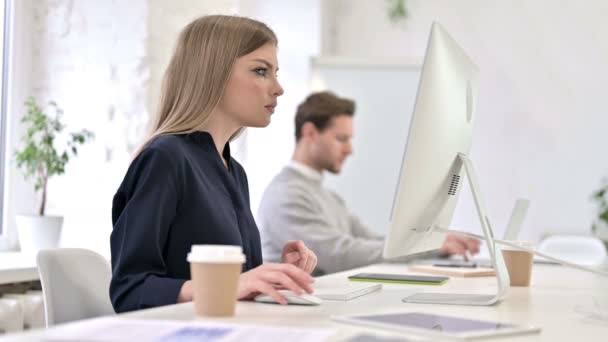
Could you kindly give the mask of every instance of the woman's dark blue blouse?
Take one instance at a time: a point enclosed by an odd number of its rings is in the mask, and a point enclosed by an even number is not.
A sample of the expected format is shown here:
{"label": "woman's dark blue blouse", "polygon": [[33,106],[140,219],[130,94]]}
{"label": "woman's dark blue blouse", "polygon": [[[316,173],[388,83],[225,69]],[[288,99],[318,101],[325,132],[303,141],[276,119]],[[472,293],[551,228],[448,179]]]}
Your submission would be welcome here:
{"label": "woman's dark blue blouse", "polygon": [[176,303],[179,292],[184,282],[190,278],[189,264],[186,259],[192,244],[242,245],[246,259],[243,272],[262,264],[262,256],[259,233],[250,209],[247,175],[241,165],[231,158],[229,145],[224,146],[223,155],[228,165],[224,164],[209,133],[197,132],[189,134],[159,136],[149,143],[130,165],[125,177],[113,199],[112,215],[113,227],[111,238],[112,277],[110,287],[110,296],[116,313]]}

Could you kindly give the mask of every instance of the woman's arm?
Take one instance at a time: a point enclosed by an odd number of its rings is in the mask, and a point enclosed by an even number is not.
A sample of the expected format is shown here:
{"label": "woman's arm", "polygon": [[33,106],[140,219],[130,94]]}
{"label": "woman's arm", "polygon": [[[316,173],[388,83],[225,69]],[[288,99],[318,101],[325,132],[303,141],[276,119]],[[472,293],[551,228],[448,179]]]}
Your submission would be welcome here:
{"label": "woman's arm", "polygon": [[146,149],[133,161],[120,188],[114,197],[112,212],[114,227],[111,236],[111,246],[113,275],[110,286],[110,295],[115,311],[121,312],[175,303],[185,279],[177,279],[169,277],[166,263],[163,256],[163,250],[166,243],[170,228],[176,214],[180,190],[177,183],[177,167],[166,152],[158,149]]}

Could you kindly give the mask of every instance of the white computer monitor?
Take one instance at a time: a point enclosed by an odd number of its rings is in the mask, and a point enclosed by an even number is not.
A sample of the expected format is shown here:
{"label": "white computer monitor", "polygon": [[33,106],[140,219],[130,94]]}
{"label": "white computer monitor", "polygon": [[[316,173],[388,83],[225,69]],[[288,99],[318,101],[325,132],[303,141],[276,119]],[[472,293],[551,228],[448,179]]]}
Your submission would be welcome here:
{"label": "white computer monitor", "polygon": [[[383,254],[386,259],[440,248],[445,240],[445,232],[478,237],[485,241],[497,279],[496,293],[417,293],[404,298],[403,302],[420,303],[481,305],[492,305],[505,298],[509,287],[509,276],[502,255],[495,243],[522,249],[512,241],[495,239],[477,180],[472,162],[468,155],[470,149],[478,85],[479,69],[439,23],[433,23],[430,34],[405,150],[403,155],[399,179],[394,198],[389,231],[386,238]],[[449,229],[461,186],[464,180],[462,174],[466,174],[480,225],[483,231],[482,236]],[[564,261],[532,249],[522,248],[549,260],[579,269],[607,276],[608,272]],[[524,216],[511,218],[515,226],[519,226]]]}
{"label": "white computer monitor", "polygon": [[390,227],[384,250],[384,257],[390,258],[417,253],[440,248],[445,238],[445,234],[428,230],[433,225],[448,227],[453,215],[462,181],[461,165],[458,161],[458,154],[468,154],[470,150],[476,97],[477,97],[479,69],[439,23],[433,23],[431,30],[419,83],[415,106],[410,125],[400,173],[391,211]]}
{"label": "white computer monitor", "polygon": [[509,284],[509,277],[501,253],[497,253],[489,220],[485,211],[471,161],[468,156],[471,145],[479,72],[478,68],[461,48],[438,23],[433,23],[431,30],[419,84],[414,112],[412,116],[391,214],[390,226],[383,253],[384,257],[390,258],[438,249],[443,245],[446,232],[467,233],[448,230],[452,218],[465,172],[471,189],[489,253],[497,275],[497,291],[493,294],[420,293],[403,298],[404,302],[479,305],[492,305],[505,297]]}

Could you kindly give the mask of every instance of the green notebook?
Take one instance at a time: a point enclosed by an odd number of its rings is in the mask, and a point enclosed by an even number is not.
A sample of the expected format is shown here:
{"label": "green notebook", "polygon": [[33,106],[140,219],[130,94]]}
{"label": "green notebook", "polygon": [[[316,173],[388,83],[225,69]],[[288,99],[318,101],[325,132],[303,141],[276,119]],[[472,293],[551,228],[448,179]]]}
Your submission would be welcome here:
{"label": "green notebook", "polygon": [[351,276],[347,278],[352,281],[375,282],[405,284],[430,285],[441,285],[445,283],[450,277],[434,276],[408,275],[389,274],[367,273],[361,273]]}

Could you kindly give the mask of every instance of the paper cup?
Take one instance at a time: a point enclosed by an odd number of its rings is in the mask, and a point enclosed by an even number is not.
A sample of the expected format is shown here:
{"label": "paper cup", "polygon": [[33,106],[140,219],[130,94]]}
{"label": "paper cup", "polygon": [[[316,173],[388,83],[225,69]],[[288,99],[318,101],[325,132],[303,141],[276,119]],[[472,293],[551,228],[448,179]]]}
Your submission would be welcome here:
{"label": "paper cup", "polygon": [[[530,285],[533,261],[533,253],[510,246],[506,246],[502,248],[503,258],[509,273],[510,281],[510,286],[523,286],[525,287]],[[525,241],[508,241],[519,246],[530,249],[534,249],[534,245],[531,242]]]}
{"label": "paper cup", "polygon": [[193,245],[187,259],[190,263],[193,288],[193,295],[195,311],[198,316],[234,316],[237,299],[237,291],[238,281],[245,258],[241,246],[211,245]]}

